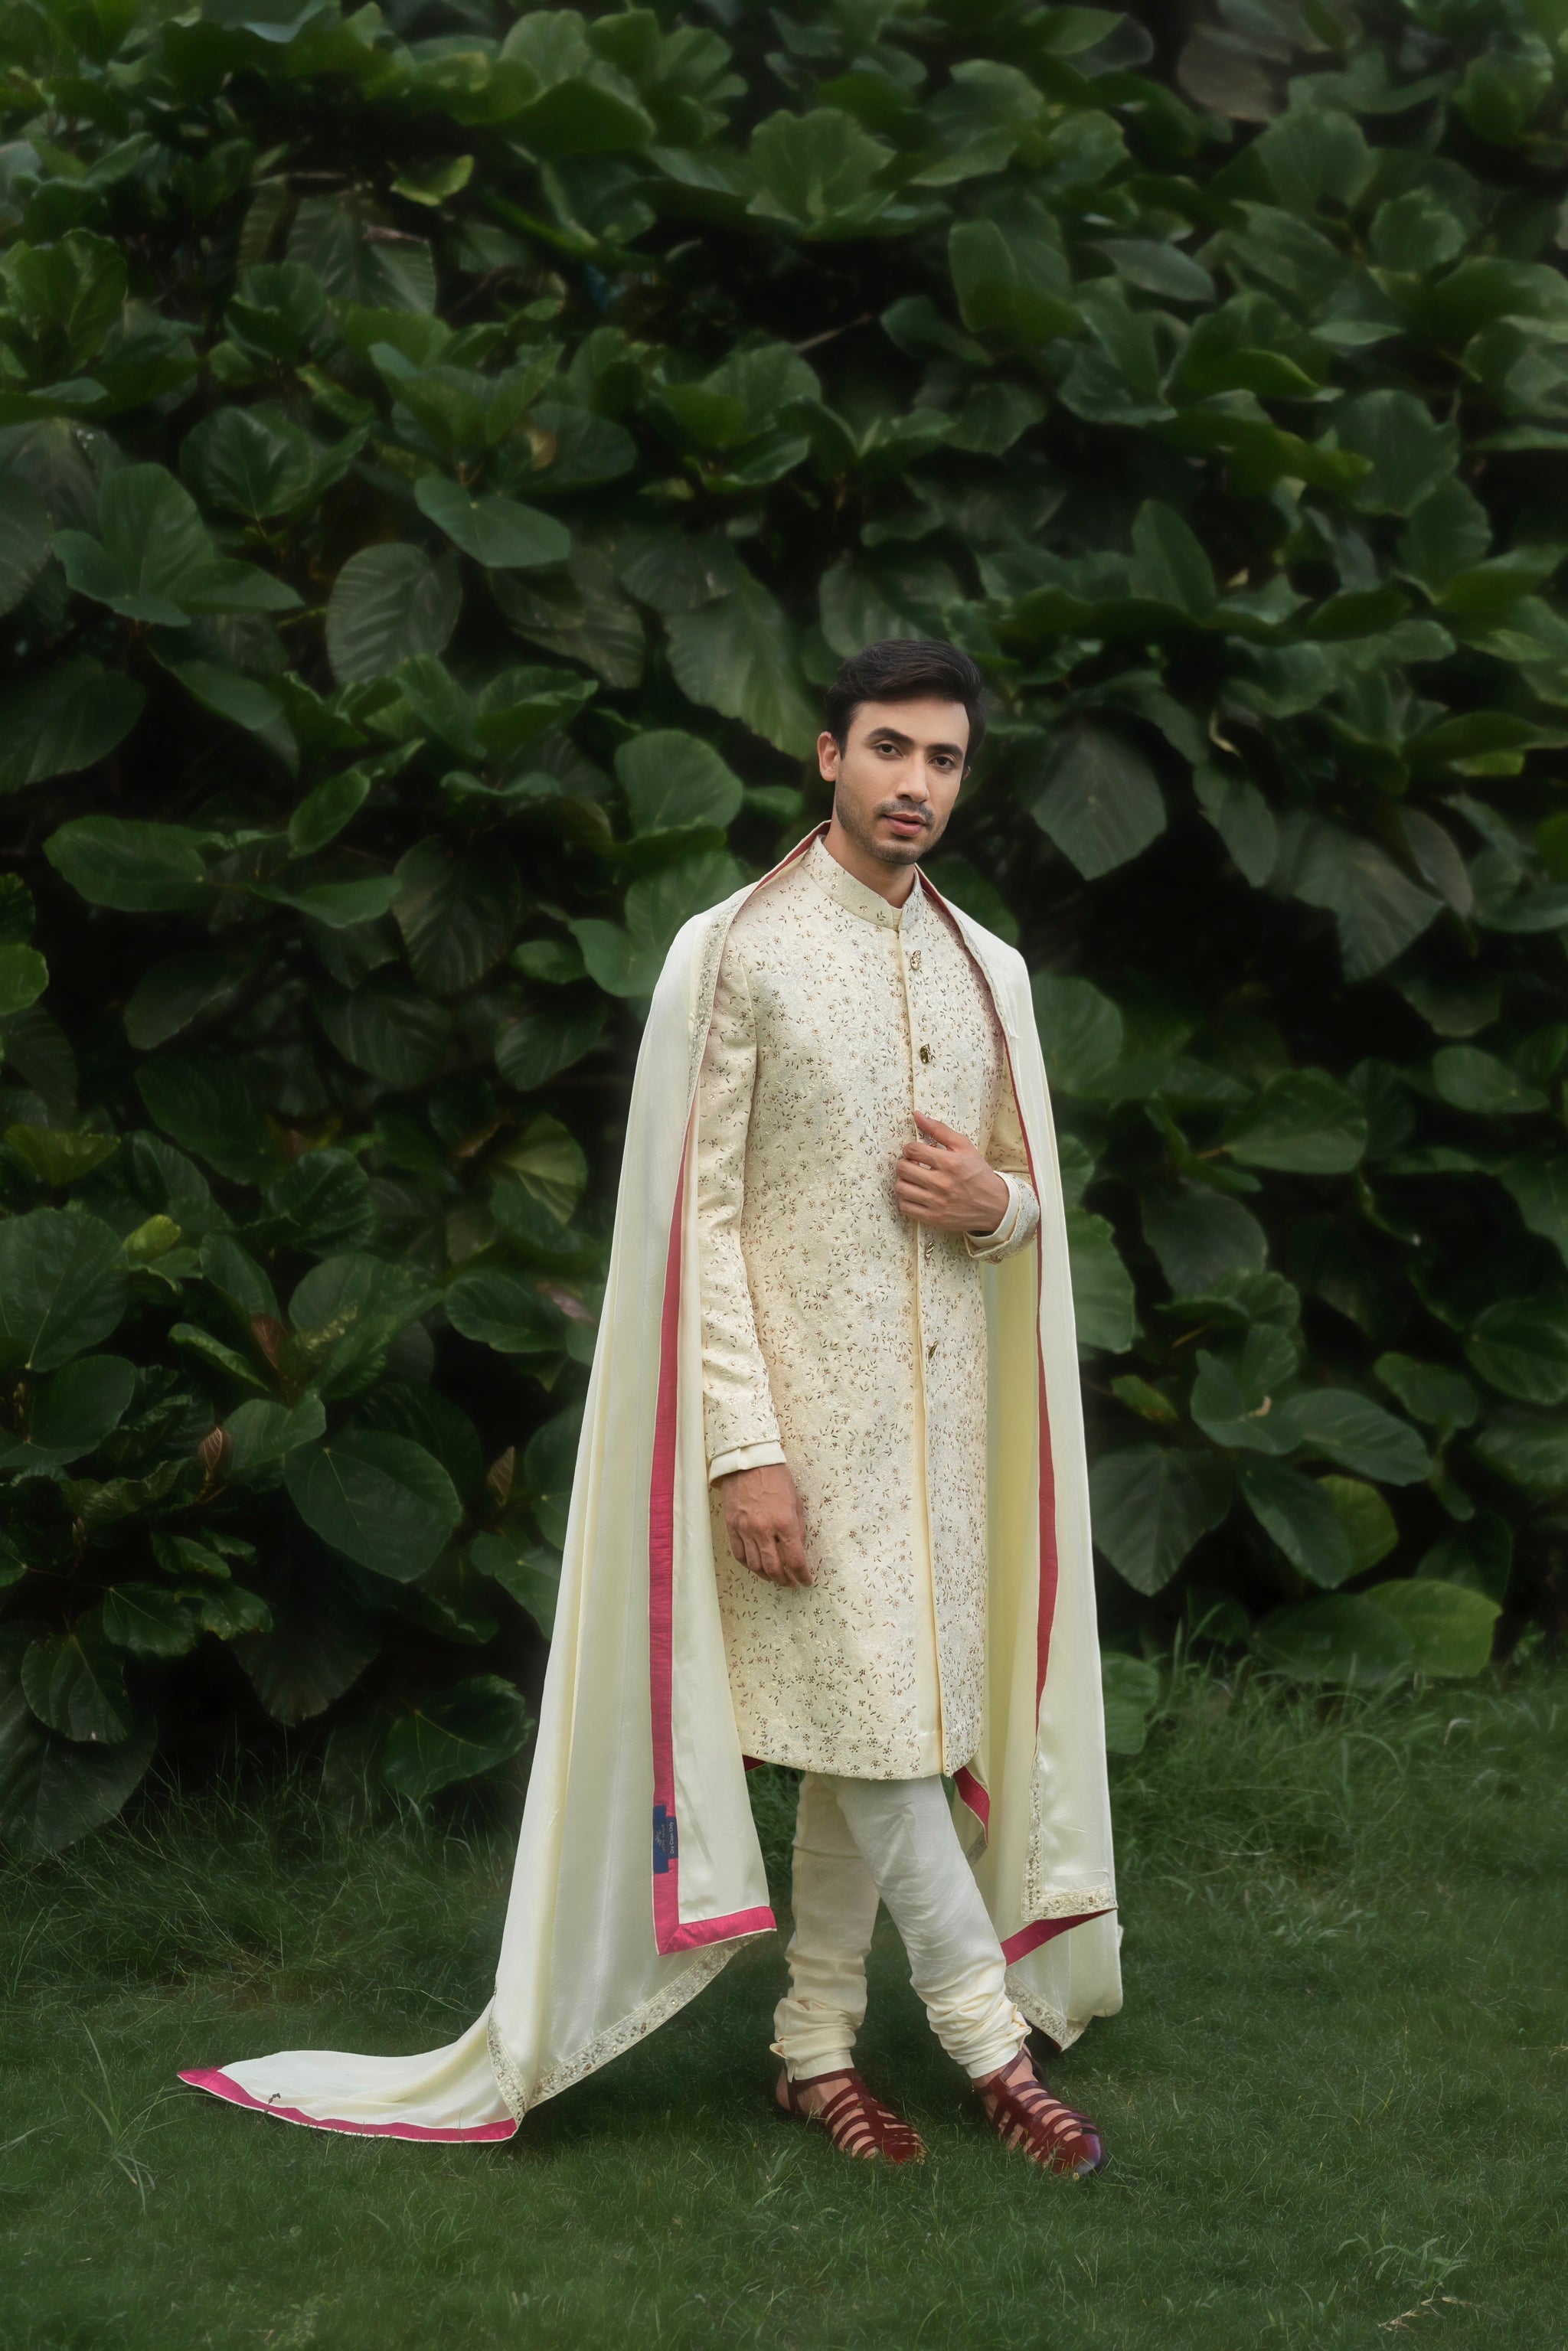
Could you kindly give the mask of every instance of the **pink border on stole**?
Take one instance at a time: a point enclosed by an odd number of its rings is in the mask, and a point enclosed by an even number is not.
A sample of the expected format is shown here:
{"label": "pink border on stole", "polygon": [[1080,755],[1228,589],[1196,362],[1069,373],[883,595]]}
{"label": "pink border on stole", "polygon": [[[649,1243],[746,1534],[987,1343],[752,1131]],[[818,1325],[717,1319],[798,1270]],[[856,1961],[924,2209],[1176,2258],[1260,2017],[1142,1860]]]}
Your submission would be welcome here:
{"label": "pink border on stole", "polygon": [[[1043,1252],[1039,1250],[1036,1339],[1039,1409],[1039,1480],[1040,1572],[1037,1600],[1036,1677],[1037,1715],[1046,1683],[1059,1577],[1054,1468],[1041,1332],[1044,1307]],[[1003,1956],[1010,1964],[1058,1935],[1104,1913],[1097,1910],[1061,1918],[1030,1922],[1002,1942]],[[988,1834],[991,1800],[983,1781],[967,1765],[954,1775],[957,1794]],[[922,885],[949,919],[956,935],[980,976],[994,1006],[996,1001],[989,979],[940,893],[922,873]],[[1007,1026],[998,1014],[1009,1074],[1016,1102],[1018,1091]],[[1020,1118],[1030,1182],[1039,1199],[1040,1187],[1029,1134]]]}
{"label": "pink border on stole", "polygon": [[[662,1868],[656,1853],[651,1875],[656,1949],[663,1956],[774,1929],[777,1923],[770,1907],[761,1906],[715,1918],[684,1923],[680,1917],[678,1838],[673,1727],[674,1502],[678,1433],[679,1337],[685,1196],[691,1133],[688,1123],[671,1222],[661,1321],[659,1376],[650,1490],[649,1565],[650,1675],[654,1813],[674,1835],[674,1850],[665,1849]],[[756,886],[759,889],[809,848],[814,833]]]}
{"label": "pink border on stole", "polygon": [[407,2141],[454,2143],[500,2142],[510,2138],[519,2126],[514,2117],[469,2127],[426,2126],[395,2122],[371,2123],[315,2117],[298,2109],[257,2098],[219,2068],[194,2068],[180,2072],[178,2079],[222,2099],[289,2123],[340,2134],[393,2137]]}

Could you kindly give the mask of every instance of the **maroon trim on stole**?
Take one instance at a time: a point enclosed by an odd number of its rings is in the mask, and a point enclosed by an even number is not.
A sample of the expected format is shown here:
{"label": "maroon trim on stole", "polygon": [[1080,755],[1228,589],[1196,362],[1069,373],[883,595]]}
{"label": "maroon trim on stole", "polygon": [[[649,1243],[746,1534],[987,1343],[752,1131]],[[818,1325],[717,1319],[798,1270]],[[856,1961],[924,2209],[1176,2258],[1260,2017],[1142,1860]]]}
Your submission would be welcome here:
{"label": "maroon trim on stole", "polygon": [[1110,1914],[1106,1907],[1068,1917],[1037,1920],[1027,1925],[1003,1941],[1000,1946],[1005,1959],[1010,1965],[1041,1945],[1066,1931],[1091,1919]]}
{"label": "maroon trim on stole", "polygon": [[960,1798],[977,1817],[988,1834],[990,1803],[988,1792],[984,1784],[967,1764],[954,1774],[956,1789]]}
{"label": "maroon trim on stole", "polygon": [[[1056,1529],[1054,1466],[1040,1329],[1043,1317],[1043,1252],[1038,1249],[1037,1364],[1039,1405],[1039,1462],[1040,1571],[1037,1600],[1036,1677],[1037,1717],[1046,1681],[1059,1579],[1059,1555]],[[1055,1937],[1107,1912],[1098,1909],[1064,1917],[1030,1921],[1000,1943],[1004,1958],[1009,1965]],[[988,1834],[990,1807],[988,1790],[972,1769],[966,1765],[954,1775],[957,1794]],[[955,921],[952,926],[996,1005],[990,980]],[[1030,1182],[1039,1201],[1040,1194],[1030,1137],[1019,1113]],[[1019,1098],[1007,1027],[998,1012],[1004,1050],[1016,1103]],[[939,893],[923,874],[921,883],[951,922],[953,914]]]}
{"label": "maroon trim on stole", "polygon": [[[684,1144],[669,1241],[661,1321],[660,1362],[650,1496],[650,1682],[654,1810],[672,1829],[677,1820],[673,1729],[673,1627],[674,1501],[677,1437],[678,1349],[686,1151]],[[716,1918],[686,1924],[680,1919],[678,1834],[663,1868],[653,1867],[652,1877],[656,1949],[664,1955],[772,1929],[776,1921],[766,1905]]]}
{"label": "maroon trim on stole", "polygon": [[[656,1949],[664,1955],[770,1930],[777,1925],[771,1907],[761,1906],[712,1919],[684,1923],[680,1917],[678,1835],[673,1728],[673,1631],[674,1501],[678,1425],[679,1333],[685,1198],[691,1134],[688,1123],[671,1220],[661,1319],[659,1370],[650,1490],[649,1562],[650,1697],[653,1775],[653,1809],[664,1850],[654,1855],[651,1873]],[[806,852],[823,828],[819,828],[756,885],[744,903]]]}
{"label": "maroon trim on stole", "polygon": [[[1037,1369],[1039,1408],[1039,1489],[1040,1570],[1037,1599],[1036,1675],[1037,1712],[1046,1682],[1059,1575],[1054,1469],[1040,1327],[1043,1312],[1043,1251],[1037,1247]],[[922,873],[921,883],[949,921],[961,946],[979,975],[997,1013],[1015,1104],[1019,1096],[1006,1023],[997,1007],[989,977],[969,946],[941,893]],[[961,1797],[985,1825],[988,1826],[989,1799],[977,1776],[967,1767],[955,1777]],[[1038,1202],[1041,1196],[1028,1131],[1019,1111],[1030,1179]]]}

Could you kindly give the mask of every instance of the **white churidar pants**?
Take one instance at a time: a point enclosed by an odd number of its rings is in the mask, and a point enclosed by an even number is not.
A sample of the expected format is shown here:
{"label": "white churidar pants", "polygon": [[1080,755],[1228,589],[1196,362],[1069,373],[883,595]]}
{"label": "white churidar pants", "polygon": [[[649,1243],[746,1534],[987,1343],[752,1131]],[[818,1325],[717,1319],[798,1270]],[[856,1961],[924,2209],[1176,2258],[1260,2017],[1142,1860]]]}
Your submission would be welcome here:
{"label": "white churidar pants", "polygon": [[786,1954],[791,1987],[775,2011],[775,2050],[793,2080],[845,2068],[867,2004],[866,1959],[881,1897],[904,1942],[913,1983],[943,2048],[976,2080],[1009,2064],[1022,2045],[1030,2025],[1005,1991],[1005,1962],[994,1928],[958,1840],[940,1775],[904,1781],[868,1781],[807,1771],[801,1778],[792,1860],[793,1932]]}

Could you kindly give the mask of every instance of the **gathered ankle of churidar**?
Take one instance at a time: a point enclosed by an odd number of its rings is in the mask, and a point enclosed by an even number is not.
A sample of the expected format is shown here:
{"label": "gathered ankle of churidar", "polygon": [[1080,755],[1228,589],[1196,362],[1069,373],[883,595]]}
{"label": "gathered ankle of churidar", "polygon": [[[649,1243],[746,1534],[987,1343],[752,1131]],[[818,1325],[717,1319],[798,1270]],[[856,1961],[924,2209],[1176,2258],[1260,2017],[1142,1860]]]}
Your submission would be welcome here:
{"label": "gathered ankle of churidar", "polygon": [[943,2048],[977,2081],[1010,2064],[1025,2043],[1029,2023],[1008,1996],[1000,1946],[956,1834],[940,1776],[907,1781],[862,1781],[807,1772],[801,1782],[793,1854],[793,1929],[787,1954],[791,1987],[776,2010],[774,2047],[790,2085],[852,2070],[854,2041],[867,2007],[865,1965],[881,1896],[904,1943],[913,1981]]}

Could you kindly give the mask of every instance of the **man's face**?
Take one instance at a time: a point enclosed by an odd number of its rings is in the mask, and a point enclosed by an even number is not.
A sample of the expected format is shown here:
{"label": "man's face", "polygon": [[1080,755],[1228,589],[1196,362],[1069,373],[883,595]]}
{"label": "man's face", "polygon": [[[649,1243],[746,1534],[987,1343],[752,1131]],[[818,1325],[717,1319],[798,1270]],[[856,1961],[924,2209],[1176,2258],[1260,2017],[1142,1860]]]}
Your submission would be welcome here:
{"label": "man's face", "polygon": [[821,774],[834,785],[834,813],[846,833],[864,852],[888,866],[910,865],[927,854],[943,833],[962,782],[969,733],[968,715],[962,704],[932,698],[896,702],[866,702],[855,712],[842,752],[831,734],[823,732],[818,745]]}

